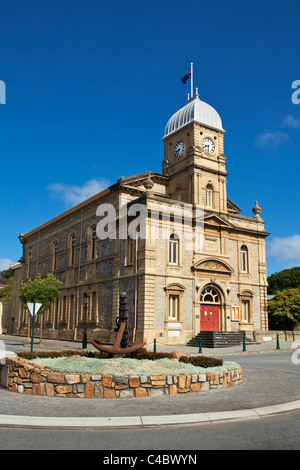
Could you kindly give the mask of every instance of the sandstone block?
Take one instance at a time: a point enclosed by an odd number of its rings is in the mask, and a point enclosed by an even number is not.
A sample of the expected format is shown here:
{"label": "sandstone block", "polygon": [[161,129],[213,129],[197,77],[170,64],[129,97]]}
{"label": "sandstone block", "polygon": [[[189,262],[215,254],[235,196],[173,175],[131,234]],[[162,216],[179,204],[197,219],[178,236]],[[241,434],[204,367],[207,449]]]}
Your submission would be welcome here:
{"label": "sandstone block", "polygon": [[44,384],[38,384],[37,391],[37,395],[41,396],[45,396],[46,395],[45,391],[45,387]]}
{"label": "sandstone block", "polygon": [[115,398],[115,390],[113,389],[108,388],[104,388],[104,398]]}
{"label": "sandstone block", "polygon": [[114,380],[117,385],[117,383],[119,384],[128,385],[129,380],[128,376],[116,376],[115,375]]}
{"label": "sandstone block", "polygon": [[50,372],[48,375],[48,382],[57,383],[64,383],[64,374],[57,372]]}
{"label": "sandstone block", "polygon": [[110,375],[106,375],[104,376],[103,377],[102,382],[104,387],[110,387],[111,385],[112,380],[112,376]]}
{"label": "sandstone block", "polygon": [[81,382],[85,384],[86,383],[90,380],[91,376],[91,374],[82,374],[81,377]]}
{"label": "sandstone block", "polygon": [[38,373],[34,372],[31,375],[30,379],[32,383],[37,383],[44,382],[46,379],[45,378],[40,376]]}
{"label": "sandstone block", "polygon": [[87,398],[93,398],[94,394],[94,383],[92,382],[88,382],[85,387],[84,393],[84,397]]}
{"label": "sandstone block", "polygon": [[177,392],[180,393],[186,393],[190,392],[190,389],[188,388],[178,388]]}
{"label": "sandstone block", "polygon": [[202,385],[201,386],[200,390],[201,392],[205,392],[209,391],[209,382],[204,382],[200,384]]}
{"label": "sandstone block", "polygon": [[173,351],[171,353],[175,359],[179,359],[181,357],[189,357],[188,354],[185,353],[181,351],[177,350]]}
{"label": "sandstone block", "polygon": [[139,376],[130,376],[129,379],[129,386],[130,388],[134,388],[138,387],[140,383],[139,378]]}
{"label": "sandstone block", "polygon": [[46,383],[45,386],[45,391],[47,396],[54,397],[54,388],[53,384]]}
{"label": "sandstone block", "polygon": [[165,394],[164,389],[155,389],[151,388],[153,389],[148,389],[148,391],[149,395],[153,397],[160,396],[164,396]]}
{"label": "sandstone block", "polygon": [[200,387],[201,387],[200,383],[192,383],[191,386],[191,390],[194,392],[198,392],[200,391]]}
{"label": "sandstone block", "polygon": [[19,368],[19,369],[18,373],[21,378],[25,378],[27,374],[26,373],[24,369],[25,368]]}
{"label": "sandstone block", "polygon": [[162,386],[166,385],[166,380],[152,380],[152,386]]}
{"label": "sandstone block", "polygon": [[151,381],[155,380],[155,381],[159,380],[160,381],[166,380],[166,376],[164,375],[152,375],[154,376],[150,376]]}
{"label": "sandstone block", "polygon": [[95,385],[94,394],[95,398],[101,398],[103,396],[102,385],[103,384],[97,383]]}
{"label": "sandstone block", "polygon": [[183,374],[179,376],[179,388],[185,388],[186,380],[186,375],[183,375]]}
{"label": "sandstone block", "polygon": [[81,381],[80,375],[78,374],[69,374],[65,376],[66,382],[68,384],[73,384],[80,383]]}
{"label": "sandstone block", "polygon": [[72,386],[70,385],[59,385],[55,387],[55,389],[56,393],[61,394],[73,393],[72,392]]}
{"label": "sandstone block", "polygon": [[135,397],[147,397],[147,393],[145,388],[142,388],[138,387],[136,388],[135,389]]}
{"label": "sandstone block", "polygon": [[125,390],[120,390],[120,398],[130,398],[134,397],[134,389],[129,389]]}

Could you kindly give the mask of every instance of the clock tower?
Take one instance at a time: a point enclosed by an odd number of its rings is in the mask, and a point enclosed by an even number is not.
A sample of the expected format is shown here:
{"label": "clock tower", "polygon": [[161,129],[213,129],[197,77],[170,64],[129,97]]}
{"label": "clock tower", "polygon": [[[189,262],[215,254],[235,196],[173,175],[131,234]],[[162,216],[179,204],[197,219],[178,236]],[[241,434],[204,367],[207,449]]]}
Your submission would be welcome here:
{"label": "clock tower", "polygon": [[163,173],[169,176],[169,196],[173,199],[180,200],[187,203],[203,205],[205,209],[221,213],[227,211],[226,179],[227,175],[225,166],[226,158],[224,154],[224,131],[220,116],[214,108],[199,99],[198,91],[195,96],[188,100],[186,105],[175,113],[167,123],[163,139],[164,149]]}

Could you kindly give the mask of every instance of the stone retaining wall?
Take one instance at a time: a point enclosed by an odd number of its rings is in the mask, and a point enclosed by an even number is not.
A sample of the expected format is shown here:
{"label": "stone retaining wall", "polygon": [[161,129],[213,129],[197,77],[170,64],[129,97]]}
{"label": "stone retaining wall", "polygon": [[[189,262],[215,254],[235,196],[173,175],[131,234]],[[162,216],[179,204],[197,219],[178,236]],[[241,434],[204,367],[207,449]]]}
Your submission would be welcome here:
{"label": "stone retaining wall", "polygon": [[206,392],[210,390],[226,388],[241,384],[243,380],[242,369],[211,374],[207,373],[195,375],[188,374],[172,375],[160,375],[142,376],[75,374],[55,372],[32,363],[22,358],[7,359],[9,365],[8,382],[8,387],[10,391],[39,396],[75,398],[122,398],[149,397],[196,392]]}

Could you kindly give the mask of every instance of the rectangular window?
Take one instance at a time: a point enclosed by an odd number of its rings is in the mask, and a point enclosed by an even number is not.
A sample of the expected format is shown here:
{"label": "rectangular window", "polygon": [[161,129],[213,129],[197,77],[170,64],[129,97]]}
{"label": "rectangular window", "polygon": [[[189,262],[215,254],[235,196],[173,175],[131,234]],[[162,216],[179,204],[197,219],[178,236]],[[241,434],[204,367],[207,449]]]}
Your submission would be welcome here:
{"label": "rectangular window", "polygon": [[54,244],[53,251],[54,249],[53,258],[53,270],[54,272],[57,268],[57,262],[58,246],[58,242],[55,242]]}
{"label": "rectangular window", "polygon": [[126,255],[126,264],[129,265],[133,265],[134,260],[135,256],[134,255],[135,245],[134,241],[130,236],[127,240]]}
{"label": "rectangular window", "polygon": [[233,306],[232,309],[232,320],[240,320],[240,307],[238,306]]}
{"label": "rectangular window", "polygon": [[73,265],[74,265],[75,261],[75,249],[76,237],[74,234],[71,239],[71,255],[70,264]]}
{"label": "rectangular window", "polygon": [[169,317],[168,315],[169,320],[178,321],[179,303],[179,296],[175,295],[170,295],[169,298]]}
{"label": "rectangular window", "polygon": [[61,322],[66,322],[67,320],[67,297],[65,296],[64,295],[62,305],[62,309]]}
{"label": "rectangular window", "polygon": [[91,248],[91,260],[97,259],[96,258],[97,253],[96,250],[96,245],[97,239],[96,230],[96,226],[94,226],[92,230]]}
{"label": "rectangular window", "polygon": [[91,295],[91,320],[92,322],[96,322],[97,318],[97,296],[96,292],[93,292]]}
{"label": "rectangular window", "polygon": [[30,276],[30,270],[31,266],[32,254],[33,253],[29,252],[27,258],[27,278],[31,277]]}
{"label": "rectangular window", "polygon": [[242,303],[242,321],[246,323],[248,323],[250,322],[249,317],[250,319],[250,301],[248,300],[243,300]]}
{"label": "rectangular window", "polygon": [[72,295],[70,296],[69,309],[69,328],[72,329],[74,328],[74,319],[75,315],[74,308],[74,295]]}

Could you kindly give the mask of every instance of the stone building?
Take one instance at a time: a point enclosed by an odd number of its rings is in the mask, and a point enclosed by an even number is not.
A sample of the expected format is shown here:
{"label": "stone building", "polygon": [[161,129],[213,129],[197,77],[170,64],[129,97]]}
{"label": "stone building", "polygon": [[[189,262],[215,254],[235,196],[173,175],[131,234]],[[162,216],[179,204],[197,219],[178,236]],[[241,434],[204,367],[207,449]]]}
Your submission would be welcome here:
{"label": "stone building", "polygon": [[[19,238],[24,247],[20,270],[23,280],[52,272],[63,282],[60,298],[43,317],[43,334],[48,337],[77,338],[82,337],[83,325],[87,326],[88,338],[94,337],[112,342],[118,309],[119,295],[124,290],[127,294],[131,326],[135,339],[149,342],[158,337],[164,344],[184,344],[200,331],[243,331],[268,330],[265,239],[267,235],[257,202],[253,209],[254,217],[243,216],[238,206],[227,198],[227,185],[226,158],[224,154],[224,132],[220,115],[196,95],[167,122],[163,139],[164,149],[162,173],[150,172],[121,178],[113,185]],[[14,312],[16,334],[27,334],[28,320],[26,312],[19,302]],[[103,228],[106,224],[107,237],[103,236]],[[109,217],[110,207],[115,217]]]}

